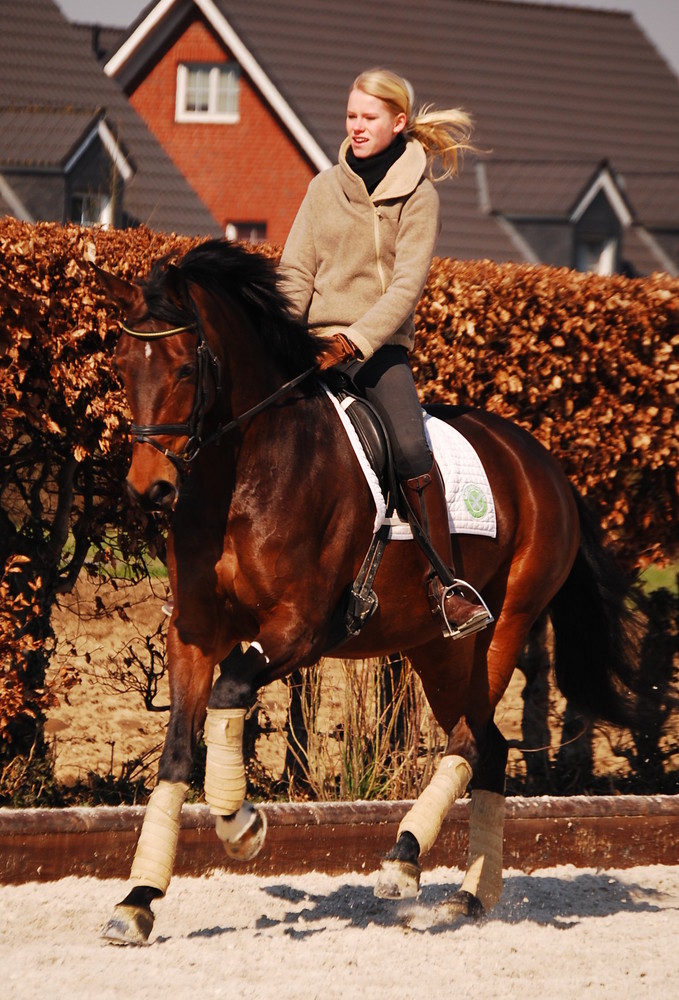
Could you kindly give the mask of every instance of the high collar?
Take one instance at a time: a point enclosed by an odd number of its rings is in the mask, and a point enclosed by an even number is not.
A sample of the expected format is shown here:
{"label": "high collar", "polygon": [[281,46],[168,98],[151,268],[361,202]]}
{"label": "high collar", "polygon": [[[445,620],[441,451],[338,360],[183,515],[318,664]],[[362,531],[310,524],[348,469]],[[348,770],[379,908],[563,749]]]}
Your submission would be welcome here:
{"label": "high collar", "polygon": [[348,136],[340,147],[338,160],[344,187],[349,194],[376,202],[405,197],[411,194],[419,183],[426,169],[427,160],[424,149],[418,140],[409,139],[403,152],[388,170],[371,195],[369,197],[364,183],[347,163],[346,155],[350,147],[350,140]]}
{"label": "high collar", "polygon": [[350,167],[363,181],[369,194],[373,193],[388,171],[404,152],[406,147],[406,138],[402,132],[395,136],[391,143],[384,149],[372,156],[358,159],[350,145],[346,152],[346,162]]}

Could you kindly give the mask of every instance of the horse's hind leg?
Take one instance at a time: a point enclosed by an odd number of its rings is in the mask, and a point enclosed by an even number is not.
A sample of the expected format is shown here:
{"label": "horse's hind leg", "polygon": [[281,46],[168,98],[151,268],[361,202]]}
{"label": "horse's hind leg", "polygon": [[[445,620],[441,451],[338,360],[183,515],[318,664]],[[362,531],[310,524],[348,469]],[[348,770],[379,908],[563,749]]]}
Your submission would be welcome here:
{"label": "horse's hind leg", "polygon": [[474,773],[469,820],[469,838],[466,873],[461,887],[446,904],[449,915],[460,914],[467,916],[478,917],[491,909],[499,901],[502,891],[504,815],[505,809],[504,783],[508,749],[507,742],[491,720],[479,740],[479,758]]}
{"label": "horse's hind leg", "polygon": [[462,797],[471,778],[477,758],[476,741],[465,719],[459,720],[450,734],[445,753],[432,779],[400,823],[395,846],[384,858],[375,888],[375,895],[381,898],[399,899],[417,896],[420,874],[419,859],[433,846],[446,815],[455,800]]}
{"label": "horse's hind leg", "polygon": [[419,860],[432,845],[452,802],[463,795],[468,784],[472,785],[468,863],[462,888],[451,898],[450,912],[478,916],[494,906],[501,894],[505,771],[508,745],[493,722],[493,712],[505,689],[523,643],[524,623],[515,618],[510,626],[501,619],[488,634],[452,648],[437,642],[413,651],[411,659],[421,678],[426,695],[439,724],[450,733],[442,765],[455,770],[458,782],[444,781],[438,774],[400,825],[396,844],[384,860],[376,888],[376,895],[390,899],[417,895],[419,883]]}
{"label": "horse's hind leg", "polygon": [[420,859],[433,846],[446,814],[455,800],[463,796],[469,782],[473,781],[469,822],[469,843],[466,872],[462,886],[447,903],[448,913],[479,917],[498,902],[502,889],[502,859],[504,812],[504,774],[508,745],[492,721],[475,735],[464,717],[451,732],[445,754],[433,779],[400,823],[395,846],[384,858],[375,888],[375,895],[381,898],[401,899],[416,896],[419,889]]}

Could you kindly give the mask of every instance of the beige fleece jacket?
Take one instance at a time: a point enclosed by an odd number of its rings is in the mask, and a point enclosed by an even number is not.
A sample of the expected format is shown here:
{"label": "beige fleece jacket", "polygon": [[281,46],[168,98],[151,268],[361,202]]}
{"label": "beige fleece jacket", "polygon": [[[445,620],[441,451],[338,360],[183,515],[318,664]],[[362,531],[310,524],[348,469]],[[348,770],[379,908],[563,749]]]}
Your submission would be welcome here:
{"label": "beige fleece jacket", "polygon": [[286,242],[280,264],[281,286],[299,316],[306,318],[314,332],[326,337],[343,332],[360,350],[366,359],[385,343],[398,344],[412,350],[414,340],[414,312],[427,278],[439,230],[439,197],[432,183],[424,175],[427,157],[419,141],[411,140],[370,197],[362,180],[349,168],[345,157],[350,144],[347,138],[340,148],[339,163],[312,179]]}

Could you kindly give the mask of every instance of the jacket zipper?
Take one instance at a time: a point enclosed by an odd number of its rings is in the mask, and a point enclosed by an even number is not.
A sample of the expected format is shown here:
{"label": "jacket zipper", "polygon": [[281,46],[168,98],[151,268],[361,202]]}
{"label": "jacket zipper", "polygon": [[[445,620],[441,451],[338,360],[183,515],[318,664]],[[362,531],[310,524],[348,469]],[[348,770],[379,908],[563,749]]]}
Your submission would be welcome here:
{"label": "jacket zipper", "polygon": [[376,255],[376,262],[378,274],[382,290],[383,295],[386,291],[386,283],[381,258],[381,241],[379,227],[382,216],[378,209],[374,206],[374,228]]}

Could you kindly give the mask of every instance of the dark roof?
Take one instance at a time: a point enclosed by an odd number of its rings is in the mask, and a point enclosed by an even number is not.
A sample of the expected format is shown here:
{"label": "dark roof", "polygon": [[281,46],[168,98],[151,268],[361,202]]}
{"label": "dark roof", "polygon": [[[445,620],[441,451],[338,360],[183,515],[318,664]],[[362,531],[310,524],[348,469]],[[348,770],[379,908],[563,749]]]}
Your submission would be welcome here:
{"label": "dark roof", "polygon": [[100,117],[99,109],[21,107],[0,107],[0,167],[31,166],[47,168],[61,166],[78,145],[95,126]]}
{"label": "dark roof", "polygon": [[125,190],[125,209],[128,215],[154,229],[191,235],[220,233],[217,222],[131,106],[117,84],[104,74],[93,53],[90,38],[67,21],[52,0],[30,0],[30,2],[0,4],[0,163],[6,165],[21,158],[27,163],[62,163],[66,154],[102,109],[108,126],[114,132],[120,145],[129,153],[137,171]]}
{"label": "dark roof", "polygon": [[583,180],[589,180],[598,164],[584,160],[565,161],[561,160],[511,160],[491,158],[484,165],[488,201],[491,209],[504,213],[511,211],[513,216],[555,218],[563,215],[565,210],[571,207],[582,192]]}
{"label": "dark roof", "polygon": [[119,28],[87,23],[73,23],[73,30],[78,32],[89,46],[97,59],[102,62],[116,50],[128,31],[124,28]]}
{"label": "dark roof", "polygon": [[651,167],[645,171],[629,171],[625,173],[626,191],[636,213],[649,226],[660,229],[666,228],[669,223],[676,223],[679,218],[679,181],[677,170],[655,170]]}
{"label": "dark roof", "polygon": [[[583,8],[485,0],[348,0],[333,6],[312,0],[214,0],[215,4],[323,150],[333,161],[342,135],[347,88],[356,73],[372,65],[385,65],[408,77],[416,90],[416,102],[465,107],[475,117],[475,143],[488,152],[490,196],[504,202],[510,173],[492,166],[494,158],[511,163],[520,206],[552,212],[560,195],[576,197],[601,161],[607,161],[625,186],[626,196],[641,222],[652,225],[660,216],[679,229],[679,81],[629,14]],[[446,225],[440,252],[456,257],[491,256],[496,259],[523,259],[503,229],[479,211],[479,196],[471,162],[467,161],[460,180],[440,186]]]}

